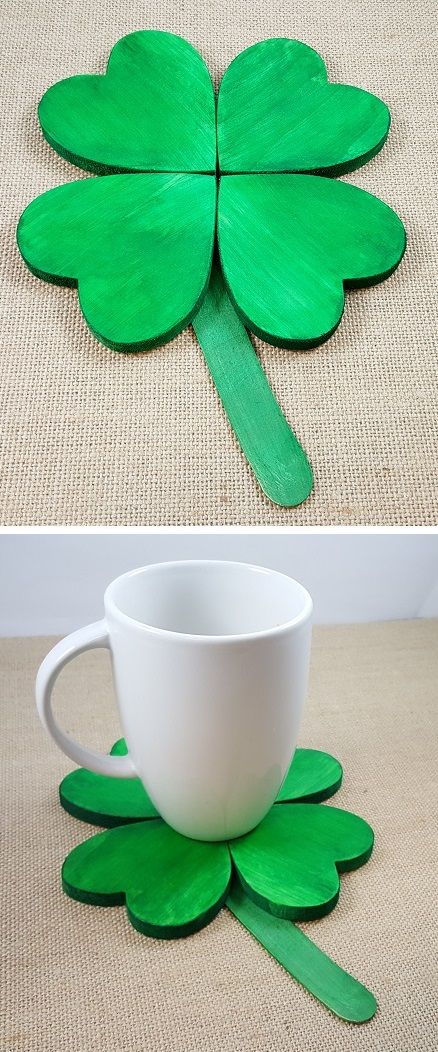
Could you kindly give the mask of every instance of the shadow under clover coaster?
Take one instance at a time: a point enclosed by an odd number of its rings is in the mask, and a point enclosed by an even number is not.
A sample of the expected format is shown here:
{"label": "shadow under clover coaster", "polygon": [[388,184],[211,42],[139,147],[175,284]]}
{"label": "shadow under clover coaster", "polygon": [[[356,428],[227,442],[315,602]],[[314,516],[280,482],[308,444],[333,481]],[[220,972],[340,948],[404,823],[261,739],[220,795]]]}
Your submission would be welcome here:
{"label": "shadow under clover coaster", "polygon": [[81,311],[99,341],[118,351],[138,351],[158,347],[192,323],[232,428],[266,495],[282,506],[296,506],[308,497],[314,480],[309,461],[275,399],[249,337],[249,331],[278,346],[306,349],[327,339],[342,319],[347,286],[364,286],[384,280],[398,266],[405,248],[404,226],[390,207],[360,188],[334,179],[371,159],[383,146],[391,123],[388,108],[380,99],[358,87],[329,83],[323,59],[306,44],[290,39],[269,39],[247,49],[233,61],[224,76],[216,99],[205,61],[188,42],[170,33],[148,30],[128,34],[113,47],[105,74],[75,76],[51,86],[39,104],[42,133],[54,149],[72,163],[103,178],[76,181],[46,192],[29,205],[20,219],[17,235],[20,252],[34,275],[59,284],[77,286]]}
{"label": "shadow under clover coaster", "polygon": [[[248,834],[227,842],[206,842],[191,840],[174,831],[158,815],[140,782],[113,779],[79,769],[66,777],[59,788],[62,806],[77,817],[111,827],[78,845],[67,857],[62,868],[62,886],[70,897],[90,905],[109,906],[125,905],[131,924],[142,934],[166,939],[190,935],[209,923],[224,905],[260,943],[296,979],[332,1012],[351,1022],[365,1022],[375,1014],[377,1003],[370,991],[331,960],[292,922],[322,917],[336,906],[340,890],[339,873],[357,868],[367,861],[373,848],[373,832],[367,822],[352,813],[318,803],[334,793],[342,781],[342,768],[336,759],[322,751],[298,749],[274,806],[260,824]],[[113,754],[127,752],[123,739],[113,746]]]}

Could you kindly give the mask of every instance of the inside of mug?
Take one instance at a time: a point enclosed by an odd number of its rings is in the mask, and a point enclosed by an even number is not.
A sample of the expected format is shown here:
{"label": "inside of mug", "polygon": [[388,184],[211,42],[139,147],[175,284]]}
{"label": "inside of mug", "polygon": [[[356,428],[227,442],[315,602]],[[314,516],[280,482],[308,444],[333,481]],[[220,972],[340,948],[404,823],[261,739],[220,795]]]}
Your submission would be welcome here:
{"label": "inside of mug", "polygon": [[299,583],[280,573],[242,563],[191,561],[152,565],[118,579],[111,587],[111,598],[121,613],[148,626],[163,630],[200,636],[227,636],[264,632],[292,621],[309,611],[312,602],[307,592]]}

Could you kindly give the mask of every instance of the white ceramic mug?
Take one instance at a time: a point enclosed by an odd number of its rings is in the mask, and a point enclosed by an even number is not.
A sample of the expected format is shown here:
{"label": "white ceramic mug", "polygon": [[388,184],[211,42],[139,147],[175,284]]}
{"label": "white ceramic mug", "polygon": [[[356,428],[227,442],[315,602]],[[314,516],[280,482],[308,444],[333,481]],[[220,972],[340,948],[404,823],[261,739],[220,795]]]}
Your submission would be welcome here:
{"label": "white ceramic mug", "polygon": [[[295,580],[272,570],[241,563],[214,561],[185,561],[150,565],[123,575],[110,584],[104,596],[105,619],[72,633],[54,647],[40,666],[36,684],[37,707],[43,723],[63,751],[78,764],[101,774],[124,778],[139,776],[159,813],[174,829],[194,839],[217,840],[234,838],[252,829],[269,810],[285,777],[294,752],[307,685],[311,635],[312,601],[307,591]],[[107,647],[111,651],[120,718],[129,751],[126,756],[103,755],[83,747],[63,732],[54,720],[51,703],[52,688],[62,667],[78,654],[94,647]]]}

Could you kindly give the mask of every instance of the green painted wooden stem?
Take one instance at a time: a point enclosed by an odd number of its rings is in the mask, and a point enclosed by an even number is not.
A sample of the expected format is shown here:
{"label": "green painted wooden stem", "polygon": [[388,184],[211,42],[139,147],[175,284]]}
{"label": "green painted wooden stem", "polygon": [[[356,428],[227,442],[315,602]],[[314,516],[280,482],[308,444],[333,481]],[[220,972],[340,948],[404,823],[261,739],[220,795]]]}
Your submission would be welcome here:
{"label": "green painted wooden stem", "polygon": [[300,505],[312,491],[313,473],[305,453],[289,426],[273,394],[247,332],[236,313],[228,295],[219,266],[214,265],[208,290],[200,310],[192,322],[223,406],[237,438],[263,490],[272,501],[285,507]]}
{"label": "green painted wooden stem", "polygon": [[235,884],[226,901],[228,908],[243,925],[284,968],[294,978],[336,1015],[349,1022],[362,1023],[372,1018],[377,1010],[377,1003],[372,993],[353,977],[341,968],[322,951],[298,928],[290,921],[275,916],[258,906]]}

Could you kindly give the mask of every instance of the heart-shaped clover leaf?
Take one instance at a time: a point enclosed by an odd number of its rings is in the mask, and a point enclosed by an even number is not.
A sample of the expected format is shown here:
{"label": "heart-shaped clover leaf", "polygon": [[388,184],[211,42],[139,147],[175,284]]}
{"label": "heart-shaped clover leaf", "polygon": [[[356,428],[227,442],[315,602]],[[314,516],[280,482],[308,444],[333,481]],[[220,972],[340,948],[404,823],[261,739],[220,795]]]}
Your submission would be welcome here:
{"label": "heart-shaped clover leaf", "polygon": [[44,136],[59,154],[84,169],[99,173],[123,171],[180,172],[216,172],[215,100],[210,74],[199,53],[184,39],[173,34],[150,30],[132,33],[118,41],[111,51],[105,75],[80,75],[58,82],[47,91],[40,102],[38,113]]}
{"label": "heart-shaped clover leaf", "polygon": [[160,819],[120,826],[96,835],[73,850],[65,861],[62,872],[63,888],[71,897],[97,905],[117,905],[125,902],[132,925],[143,933],[164,938],[172,938],[186,935],[206,925],[218,912],[226,898],[231,878],[231,860],[225,844],[195,841],[181,836]]}
{"label": "heart-shaped clover leaf", "polygon": [[379,98],[357,87],[328,82],[324,61],[318,53],[300,41],[280,38],[266,40],[249,47],[235,58],[224,75],[220,88],[218,102],[218,144],[220,169],[224,172],[277,172],[322,171],[340,174],[362,165],[381,149],[389,132],[390,116],[388,108]]}
{"label": "heart-shaped clover leaf", "polygon": [[213,177],[199,175],[137,174],[76,181],[49,191],[30,204],[21,217],[18,233],[21,251],[29,267],[37,274],[63,284],[77,284],[81,309],[91,329],[106,345],[118,350],[138,350],[153,347],[164,332],[168,339],[185,327],[201,301],[209,279],[214,240],[216,187]]}
{"label": "heart-shaped clover leaf", "polygon": [[229,843],[230,852],[240,880],[245,890],[254,901],[278,916],[296,920],[323,916],[336,905],[340,889],[339,872],[354,869],[366,862],[373,849],[373,830],[364,820],[349,812],[327,806],[304,803],[275,806],[255,830],[243,837]]}
{"label": "heart-shaped clover leaf", "polygon": [[344,286],[368,285],[381,281],[393,271],[399,262],[405,246],[405,230],[397,215],[381,200],[353,185],[318,176],[273,174],[228,176],[221,180],[218,211],[218,241],[224,277],[234,303],[248,328],[274,345],[304,347],[320,343],[338,326],[344,308]]}

